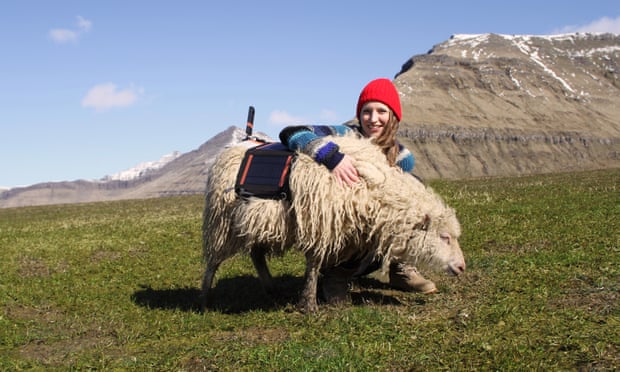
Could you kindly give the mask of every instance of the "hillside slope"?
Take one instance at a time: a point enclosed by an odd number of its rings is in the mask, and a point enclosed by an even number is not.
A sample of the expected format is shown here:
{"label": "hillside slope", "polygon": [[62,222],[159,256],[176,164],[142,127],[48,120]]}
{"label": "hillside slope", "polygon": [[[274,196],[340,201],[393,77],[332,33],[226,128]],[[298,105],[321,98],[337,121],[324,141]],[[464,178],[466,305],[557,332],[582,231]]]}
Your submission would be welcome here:
{"label": "hillside slope", "polygon": [[492,175],[507,175],[620,167],[620,35],[577,34],[550,36],[516,36],[484,34],[480,35],[457,35],[436,46],[425,55],[415,56],[405,63],[395,80],[403,105],[403,120],[400,135],[402,141],[412,149],[417,159],[416,172],[425,177],[459,178]]}
{"label": "hillside slope", "polygon": [[206,183],[206,173],[209,166],[223,148],[240,141],[245,137],[245,132],[232,126],[206,142],[197,149],[181,155],[168,163],[161,168],[143,175],[137,179],[129,180],[111,180],[89,181],[81,180],[68,182],[52,182],[11,189],[0,193],[0,208],[15,207],[30,205],[77,203],[111,200],[134,199],[201,193]]}

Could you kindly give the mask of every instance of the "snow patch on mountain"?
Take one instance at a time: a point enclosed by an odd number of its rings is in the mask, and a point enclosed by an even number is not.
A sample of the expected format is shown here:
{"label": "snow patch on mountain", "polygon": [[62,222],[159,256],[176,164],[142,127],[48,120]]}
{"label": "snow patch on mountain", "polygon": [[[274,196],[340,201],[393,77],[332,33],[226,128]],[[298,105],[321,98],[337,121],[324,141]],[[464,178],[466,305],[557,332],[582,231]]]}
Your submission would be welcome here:
{"label": "snow patch on mountain", "polygon": [[[476,62],[489,60],[494,57],[492,52],[493,48],[488,48],[492,41],[492,37],[499,38],[506,40],[520,52],[527,56],[531,61],[537,65],[550,77],[560,83],[564,90],[567,97],[582,98],[589,95],[574,88],[563,75],[561,68],[556,64],[559,56],[571,58],[591,57],[596,54],[601,54],[603,59],[607,61],[612,60],[611,55],[620,51],[620,46],[613,45],[604,47],[580,49],[577,45],[580,40],[587,40],[598,37],[605,37],[603,33],[582,33],[547,35],[520,35],[490,34],[455,34],[446,42],[437,46],[437,50],[458,47],[462,48],[460,54],[462,58],[471,58]],[[563,42],[570,42],[575,48],[553,46]],[[521,87],[521,83],[515,77],[511,76],[517,87]],[[606,66],[609,72],[615,73],[613,66]],[[551,46],[541,43],[541,41],[550,42]],[[528,91],[528,95],[532,94]]]}
{"label": "snow patch on mountain", "polygon": [[179,151],[174,151],[173,153],[165,155],[156,161],[152,161],[141,163],[136,166],[126,170],[110,175],[104,177],[101,181],[115,181],[113,180],[127,181],[137,179],[163,167],[167,164],[176,159],[182,155]]}

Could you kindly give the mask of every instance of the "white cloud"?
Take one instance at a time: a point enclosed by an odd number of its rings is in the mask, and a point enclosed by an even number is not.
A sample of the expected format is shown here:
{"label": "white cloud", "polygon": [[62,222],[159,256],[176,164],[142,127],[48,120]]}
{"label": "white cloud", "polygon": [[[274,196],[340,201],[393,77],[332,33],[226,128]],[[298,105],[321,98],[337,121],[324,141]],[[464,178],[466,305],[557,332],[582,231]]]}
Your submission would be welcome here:
{"label": "white cloud", "polygon": [[294,116],[284,111],[278,110],[273,110],[270,115],[270,123],[277,126],[286,125],[295,125],[308,124],[308,120],[302,117]]}
{"label": "white cloud", "polygon": [[112,108],[122,107],[126,107],[134,104],[143,93],[143,89],[132,86],[122,90],[118,90],[115,84],[111,83],[106,83],[97,85],[91,88],[83,99],[81,103],[83,107],[93,108],[98,112],[102,112]]}
{"label": "white cloud", "polygon": [[69,42],[73,42],[77,41],[78,36],[77,32],[71,30],[63,29],[51,29],[48,34],[51,39],[55,42],[60,44]]}
{"label": "white cloud", "polygon": [[272,133],[269,135],[275,135],[274,139],[277,138],[279,131],[288,126],[301,125],[337,125],[341,123],[339,115],[334,111],[332,110],[322,109],[317,117],[316,115],[311,118],[293,115],[283,110],[276,110],[272,111],[269,117],[269,127]]}
{"label": "white cloud", "polygon": [[604,17],[594,21],[588,24],[579,26],[567,26],[555,31],[554,33],[562,34],[563,33],[573,33],[577,32],[588,33],[609,33],[620,34],[620,16],[614,18]]}
{"label": "white cloud", "polygon": [[339,118],[338,114],[334,111],[325,109],[321,111],[320,116],[319,116],[322,122],[326,122],[327,124],[331,124],[336,122],[340,119]]}
{"label": "white cloud", "polygon": [[57,43],[62,44],[70,42],[77,42],[80,37],[85,33],[90,31],[92,27],[92,22],[80,16],[77,16],[77,25],[76,29],[65,29],[61,28],[57,29],[51,29],[48,33],[48,35],[53,42]]}
{"label": "white cloud", "polygon": [[310,118],[292,115],[285,111],[281,110],[275,110],[271,112],[269,120],[271,124],[275,126],[290,125],[324,124],[329,125],[333,124],[339,121],[339,115],[335,111],[324,109],[319,112],[317,123],[316,117]]}
{"label": "white cloud", "polygon": [[81,32],[89,32],[92,27],[92,22],[80,16],[77,16],[77,23],[78,27]]}

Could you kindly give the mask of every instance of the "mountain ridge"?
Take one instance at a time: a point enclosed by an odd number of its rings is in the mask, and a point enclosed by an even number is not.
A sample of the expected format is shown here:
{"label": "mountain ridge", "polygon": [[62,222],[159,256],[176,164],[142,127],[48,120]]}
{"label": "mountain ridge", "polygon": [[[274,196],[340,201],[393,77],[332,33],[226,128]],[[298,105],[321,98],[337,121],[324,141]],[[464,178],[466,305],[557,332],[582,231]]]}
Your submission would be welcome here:
{"label": "mountain ridge", "polygon": [[[234,126],[230,126],[204,143],[198,148],[189,152],[179,155],[159,168],[153,169],[134,179],[122,180],[116,179],[108,180],[104,179],[93,181],[85,180],[46,182],[24,187],[18,187],[0,192],[0,208],[17,207],[35,205],[78,203],[112,200],[135,199],[200,193],[206,183],[206,173],[209,166],[217,155],[224,147],[232,145],[241,141],[246,137],[245,131]],[[271,140],[268,136],[259,132],[256,137]]]}
{"label": "mountain ridge", "polygon": [[[576,34],[553,36],[515,36],[492,34],[483,34],[466,37],[453,36],[448,40],[436,45],[425,55],[414,56],[403,65],[395,80],[403,102],[403,121],[419,124],[454,125],[479,127],[483,126],[492,127],[497,126],[538,130],[542,129],[583,131],[585,127],[597,135],[619,137],[620,131],[616,107],[620,106],[620,79],[620,36],[611,34]],[[604,122],[602,127],[588,126],[589,115],[596,115],[596,122]]]}
{"label": "mountain ridge", "polygon": [[424,55],[415,55],[404,63],[394,82],[401,95],[403,114],[399,138],[417,157],[416,171],[428,178],[462,178],[484,176],[507,176],[535,173],[620,167],[620,36],[613,34],[571,34],[539,36],[519,35],[479,34],[475,35],[456,35],[432,48]]}

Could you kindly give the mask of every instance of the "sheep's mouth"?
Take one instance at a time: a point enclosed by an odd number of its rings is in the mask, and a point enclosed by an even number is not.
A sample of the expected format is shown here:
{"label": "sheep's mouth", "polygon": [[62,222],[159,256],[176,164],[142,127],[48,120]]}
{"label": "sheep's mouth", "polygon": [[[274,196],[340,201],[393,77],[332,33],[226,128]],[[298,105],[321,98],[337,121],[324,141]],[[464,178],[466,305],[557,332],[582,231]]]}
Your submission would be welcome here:
{"label": "sheep's mouth", "polygon": [[457,265],[449,264],[447,270],[448,274],[455,276],[457,276],[461,274],[465,271],[465,268],[459,265]]}

